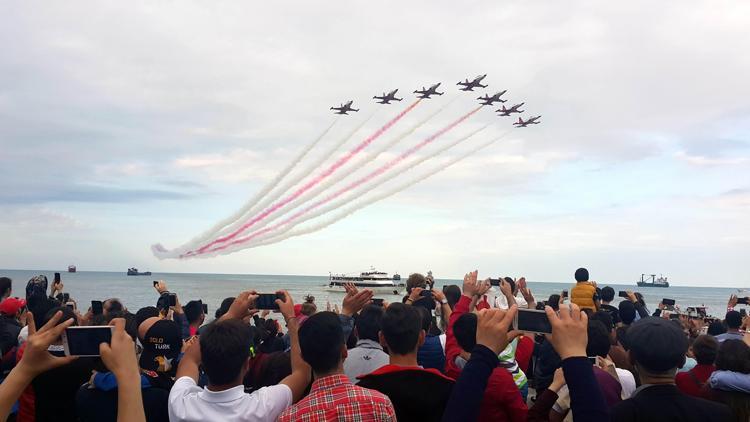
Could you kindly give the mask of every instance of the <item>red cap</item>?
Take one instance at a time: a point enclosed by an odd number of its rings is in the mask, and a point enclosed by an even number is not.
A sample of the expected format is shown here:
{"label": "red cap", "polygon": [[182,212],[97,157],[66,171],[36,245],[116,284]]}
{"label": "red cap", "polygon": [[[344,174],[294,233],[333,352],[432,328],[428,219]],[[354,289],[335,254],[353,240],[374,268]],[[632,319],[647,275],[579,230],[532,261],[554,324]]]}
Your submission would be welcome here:
{"label": "red cap", "polygon": [[26,300],[15,297],[10,297],[3,300],[0,304],[0,313],[7,315],[15,315],[21,309],[26,306]]}
{"label": "red cap", "polygon": [[301,315],[301,304],[295,304],[294,307],[294,311],[295,317],[300,317]]}

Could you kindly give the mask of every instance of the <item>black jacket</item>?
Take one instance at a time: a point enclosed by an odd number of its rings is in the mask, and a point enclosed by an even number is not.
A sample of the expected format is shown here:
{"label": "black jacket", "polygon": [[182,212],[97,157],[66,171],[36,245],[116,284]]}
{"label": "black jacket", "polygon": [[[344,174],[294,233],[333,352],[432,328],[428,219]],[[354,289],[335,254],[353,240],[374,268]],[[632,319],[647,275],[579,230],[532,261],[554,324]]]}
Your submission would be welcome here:
{"label": "black jacket", "polygon": [[611,411],[611,421],[670,422],[724,422],[733,420],[731,410],[725,405],[685,395],[679,391],[675,385],[653,385],[636,392],[633,397],[614,406]]}
{"label": "black jacket", "polygon": [[22,327],[15,317],[4,315],[0,315],[0,355],[4,355],[9,351],[18,345],[18,336]]}
{"label": "black jacket", "polygon": [[424,369],[417,367],[401,367],[394,365],[386,365],[371,373],[360,377],[358,386],[376,390],[388,396],[393,404],[398,421],[440,421],[455,381],[433,369]]}

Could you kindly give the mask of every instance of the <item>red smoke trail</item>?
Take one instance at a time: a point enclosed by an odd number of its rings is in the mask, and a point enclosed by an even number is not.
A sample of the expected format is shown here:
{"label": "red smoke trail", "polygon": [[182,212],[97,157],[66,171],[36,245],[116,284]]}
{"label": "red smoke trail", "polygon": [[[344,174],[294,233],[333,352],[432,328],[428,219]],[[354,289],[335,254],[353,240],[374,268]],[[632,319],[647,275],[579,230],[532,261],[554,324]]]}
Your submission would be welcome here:
{"label": "red smoke trail", "polygon": [[[450,124],[439,131],[433,134],[392,160],[365,176],[353,182],[337,191],[301,210],[281,222],[274,225],[255,232],[250,235],[211,249],[209,252],[214,252],[222,250],[234,245],[244,243],[251,240],[256,237],[274,230],[295,220],[310,211],[318,207],[327,203],[341,195],[364,184],[381,175],[411,155],[454,128],[480,110],[482,106],[479,106]],[[202,253],[206,250],[202,248],[198,253]]]}
{"label": "red smoke trail", "polygon": [[212,246],[233,239],[250,227],[270,214],[294,200],[332,174],[384,133],[394,125],[409,112],[415,108],[420,103],[421,99],[418,99],[363,141],[343,157],[338,160],[323,172],[298,189],[292,194],[284,199],[276,203],[240,227],[235,231],[225,236],[220,237],[209,243],[201,247],[196,251],[190,251],[180,256],[183,257],[202,253]]}

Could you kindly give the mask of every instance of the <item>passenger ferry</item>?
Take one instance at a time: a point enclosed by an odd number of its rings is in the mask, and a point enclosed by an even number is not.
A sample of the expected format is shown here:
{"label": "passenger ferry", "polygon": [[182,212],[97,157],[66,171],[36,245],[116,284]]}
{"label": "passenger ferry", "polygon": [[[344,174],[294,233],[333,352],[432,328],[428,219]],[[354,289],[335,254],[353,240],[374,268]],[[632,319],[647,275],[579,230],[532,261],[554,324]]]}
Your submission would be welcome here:
{"label": "passenger ferry", "polygon": [[397,273],[393,274],[392,276],[385,272],[378,271],[372,266],[370,270],[361,272],[357,275],[339,274],[329,273],[329,282],[326,288],[327,291],[344,292],[344,285],[348,283],[352,283],[358,288],[366,288],[371,290],[376,293],[382,293],[398,295],[404,291],[405,287],[405,283],[401,281],[401,276]]}

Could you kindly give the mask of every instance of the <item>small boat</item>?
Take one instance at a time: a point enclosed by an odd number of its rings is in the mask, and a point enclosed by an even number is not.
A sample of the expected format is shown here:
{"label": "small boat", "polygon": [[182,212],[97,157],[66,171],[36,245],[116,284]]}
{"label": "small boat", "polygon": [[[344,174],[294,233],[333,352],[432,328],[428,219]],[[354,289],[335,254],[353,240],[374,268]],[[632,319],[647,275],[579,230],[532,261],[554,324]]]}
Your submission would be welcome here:
{"label": "small boat", "polygon": [[67,271],[70,273],[75,273],[77,270],[76,266],[74,265],[69,265]]}
{"label": "small boat", "polygon": [[153,274],[149,271],[143,272],[139,272],[137,268],[133,267],[127,270],[127,275],[130,276],[149,276]]}
{"label": "small boat", "polygon": [[369,271],[361,271],[358,275],[336,274],[329,274],[329,283],[326,287],[326,291],[344,292],[344,285],[350,283],[354,284],[358,288],[366,288],[371,290],[376,293],[381,293],[399,295],[405,288],[405,283],[401,281],[401,276],[396,273],[391,276],[385,272],[378,271],[372,266]]}
{"label": "small boat", "polygon": [[657,279],[655,274],[651,274],[650,277],[651,281],[647,281],[646,274],[642,274],[641,281],[637,282],[638,287],[655,287],[668,288],[670,285],[666,278],[661,275]]}

